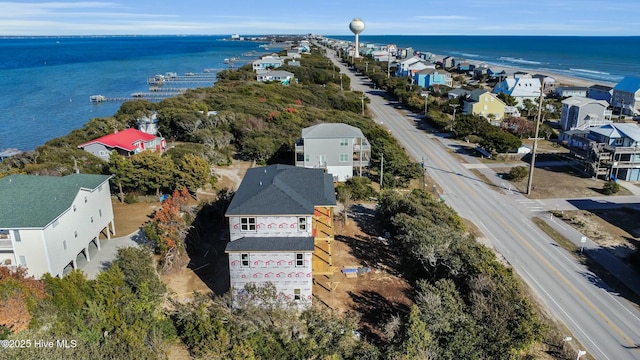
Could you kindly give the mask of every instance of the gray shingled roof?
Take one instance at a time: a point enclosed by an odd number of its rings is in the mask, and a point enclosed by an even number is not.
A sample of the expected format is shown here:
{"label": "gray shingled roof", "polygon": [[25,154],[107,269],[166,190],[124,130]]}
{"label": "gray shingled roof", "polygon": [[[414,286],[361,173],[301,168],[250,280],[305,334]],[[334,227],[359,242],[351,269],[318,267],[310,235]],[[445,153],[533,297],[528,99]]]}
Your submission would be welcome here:
{"label": "gray shingled roof", "polygon": [[342,138],[365,138],[362,132],[359,128],[342,123],[323,123],[302,129],[302,138],[313,139]]}
{"label": "gray shingled roof", "polygon": [[305,215],[314,213],[314,206],[336,206],[336,201],[332,175],[324,173],[323,169],[304,168],[287,165],[278,164],[264,167],[249,169],[233,198],[226,212],[226,216],[253,215]]}
{"label": "gray shingled roof", "polygon": [[25,175],[13,175],[0,179],[0,228],[16,229],[21,228],[43,228],[69,208],[81,188],[93,190],[107,181],[111,177],[106,175],[74,174],[62,177]]}
{"label": "gray shingled roof", "polygon": [[287,251],[308,251],[310,252],[314,250],[314,237],[244,237],[237,240],[229,242],[226,247],[225,252],[259,252],[272,251],[276,252]]}

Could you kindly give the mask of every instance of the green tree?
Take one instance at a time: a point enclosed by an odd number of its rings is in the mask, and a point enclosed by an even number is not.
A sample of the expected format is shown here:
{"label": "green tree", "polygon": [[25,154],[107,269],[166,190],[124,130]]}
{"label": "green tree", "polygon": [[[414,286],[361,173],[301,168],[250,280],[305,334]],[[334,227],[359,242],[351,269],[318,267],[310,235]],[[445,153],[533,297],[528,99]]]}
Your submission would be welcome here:
{"label": "green tree", "polygon": [[190,154],[186,154],[178,164],[178,175],[179,173],[178,187],[185,186],[193,195],[197,189],[209,182],[211,170],[211,167],[208,161],[198,156]]}
{"label": "green tree", "polygon": [[405,338],[402,344],[403,349],[401,358],[406,360],[419,359],[425,360],[434,358],[431,354],[432,341],[433,341],[432,337],[427,328],[427,324],[421,319],[421,312],[418,306],[414,304],[411,308],[406,329],[406,333]]}
{"label": "green tree", "polygon": [[119,192],[119,198],[121,203],[124,202],[124,189],[129,188],[134,186],[134,166],[130,160],[120,155],[115,151],[112,151],[109,158],[108,169],[113,176],[112,181],[117,185]]}
{"label": "green tree", "polygon": [[145,194],[154,194],[158,197],[161,190],[167,190],[173,188],[175,184],[175,176],[176,172],[175,165],[170,157],[162,156],[156,152],[144,151],[130,157],[134,168],[134,187]]}
{"label": "green tree", "polygon": [[517,101],[516,98],[503,92],[502,92],[497,95],[497,98],[503,101],[506,105],[511,106],[515,106],[517,105]]}

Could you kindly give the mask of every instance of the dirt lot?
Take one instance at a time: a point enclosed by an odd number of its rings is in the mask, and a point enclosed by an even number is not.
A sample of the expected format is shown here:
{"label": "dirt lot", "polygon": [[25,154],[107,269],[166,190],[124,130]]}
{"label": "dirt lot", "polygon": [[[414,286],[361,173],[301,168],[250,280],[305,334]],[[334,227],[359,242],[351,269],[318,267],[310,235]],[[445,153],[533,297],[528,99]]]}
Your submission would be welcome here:
{"label": "dirt lot", "polygon": [[[401,277],[398,269],[400,260],[392,247],[385,240],[379,240],[374,228],[372,204],[358,205],[351,206],[350,217],[345,225],[342,220],[336,220],[336,240],[333,248],[335,272],[333,278],[322,276],[314,276],[314,295],[325,304],[341,313],[357,313],[361,315],[361,326],[368,338],[383,338],[381,330],[391,317],[407,312],[412,302],[410,298],[412,289],[407,281]],[[370,270],[354,277],[348,277],[340,271],[345,268],[365,268]],[[333,283],[334,292],[329,291]]]}
{"label": "dirt lot", "polygon": [[614,210],[574,211],[566,211],[556,215],[586,236],[621,259],[627,259],[640,245],[640,210],[629,208],[623,208]]}
{"label": "dirt lot", "polygon": [[114,219],[117,236],[125,236],[137,231],[145,222],[149,220],[149,216],[160,206],[160,202],[140,202],[132,204],[121,203],[116,200],[112,201],[114,215]]}
{"label": "dirt lot", "polygon": [[[553,167],[535,168],[534,171],[532,193],[528,197],[534,199],[561,198],[575,198],[603,196],[601,190],[604,182],[601,180],[595,180],[589,177],[582,176],[578,171],[573,168],[566,166],[555,166]],[[526,176],[523,180],[511,182],[520,192],[526,192],[527,184]],[[510,170],[510,168],[495,168],[496,173],[506,175]],[[631,193],[623,187],[618,195],[630,195]],[[527,162],[521,166],[530,166]]]}

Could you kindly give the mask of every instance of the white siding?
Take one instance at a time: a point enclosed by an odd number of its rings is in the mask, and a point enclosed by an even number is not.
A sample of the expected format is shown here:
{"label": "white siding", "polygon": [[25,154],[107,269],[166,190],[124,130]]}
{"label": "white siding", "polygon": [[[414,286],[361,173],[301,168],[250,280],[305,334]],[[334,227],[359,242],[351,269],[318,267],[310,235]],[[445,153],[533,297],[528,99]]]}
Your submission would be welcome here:
{"label": "white siding", "polygon": [[21,242],[14,242],[14,248],[15,260],[12,265],[19,265],[19,256],[24,256],[28,267],[28,274],[38,278],[45,273],[49,271],[49,259],[45,251],[43,234],[42,230],[20,230]]}
{"label": "white siding", "polygon": [[[241,231],[240,220],[243,217],[237,216],[229,217],[230,240],[233,241],[245,237],[304,237],[311,236],[312,232],[312,215],[302,215],[300,216],[268,216],[256,217],[256,231]],[[306,217],[306,230],[303,231],[298,228],[298,217]]]}
{"label": "white siding", "polygon": [[[92,239],[99,236],[100,231],[113,221],[113,213],[109,186],[108,182],[102,185],[101,190],[88,191],[84,190],[79,191],[70,208],[53,222],[43,229],[20,229],[21,242],[14,242],[14,248],[15,260],[12,264],[18,264],[19,256],[24,256],[27,263],[28,273],[38,278],[48,272],[54,276],[63,274],[63,269],[76,258],[79,253],[88,246]],[[63,243],[66,239],[66,251]]]}
{"label": "white siding", "polygon": [[312,252],[307,252],[303,253],[304,261],[304,265],[300,267],[296,266],[296,252],[259,252],[249,253],[249,267],[243,267],[241,257],[242,253],[229,253],[230,285],[235,295],[243,289],[246,284],[251,283],[255,284],[259,286],[270,282],[274,284],[278,292],[281,293],[289,299],[293,299],[295,289],[300,289],[302,301],[310,303],[312,298]]}

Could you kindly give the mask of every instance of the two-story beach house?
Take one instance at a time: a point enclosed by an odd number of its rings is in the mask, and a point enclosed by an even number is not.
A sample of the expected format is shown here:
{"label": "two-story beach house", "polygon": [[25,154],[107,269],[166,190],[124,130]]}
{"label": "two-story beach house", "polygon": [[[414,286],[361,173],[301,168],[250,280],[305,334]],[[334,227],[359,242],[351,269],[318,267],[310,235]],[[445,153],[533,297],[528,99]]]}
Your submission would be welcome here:
{"label": "two-story beach house", "polygon": [[505,103],[494,94],[484,89],[476,89],[471,92],[468,99],[464,101],[463,114],[473,114],[480,115],[490,120],[499,122],[504,118],[505,112]]}
{"label": "two-story beach house", "polygon": [[281,70],[271,70],[273,71],[261,72],[258,73],[256,79],[259,82],[268,82],[272,81],[275,82],[279,82],[284,85],[288,85],[296,81],[294,74],[290,72]]}
{"label": "two-story beach house", "polygon": [[560,122],[562,130],[565,131],[577,129],[585,129],[591,127],[604,125],[611,122],[611,112],[607,110],[609,105],[605,100],[596,100],[584,97],[577,96],[573,96],[562,101],[562,108]]}
{"label": "two-story beach house", "polygon": [[332,244],[334,236],[333,210],[336,205],[335,191],[332,177],[321,169],[310,169],[278,164],[248,170],[232,200],[225,214],[229,223],[230,241],[224,250],[228,255],[231,291],[234,297],[242,296],[246,284],[264,285],[268,282],[273,283],[278,293],[304,306],[311,305],[312,295],[313,275],[333,275]]}
{"label": "two-story beach house", "polygon": [[301,138],[297,139],[295,145],[295,165],[299,167],[326,169],[327,173],[333,176],[334,181],[345,181],[356,174],[361,176],[363,168],[368,167],[371,157],[371,146],[360,129],[343,123],[322,123],[303,129]]}
{"label": "two-story beach house", "polygon": [[264,56],[260,59],[256,60],[252,62],[252,67],[254,71],[276,69],[280,67],[284,64],[284,59],[280,58],[277,54],[270,55]]}
{"label": "two-story beach house", "polygon": [[640,115],[640,78],[630,77],[626,77],[614,86],[611,103],[613,107],[624,115],[631,115],[633,116]]}
{"label": "two-story beach house", "polygon": [[613,87],[604,85],[595,84],[589,87],[587,93],[587,97],[592,99],[599,100],[604,100],[611,104],[611,100],[613,92]]}
{"label": "two-story beach house", "polygon": [[422,70],[427,69],[435,69],[435,64],[429,63],[417,56],[416,56],[405,59],[399,62],[398,63],[395,75],[398,77],[408,77],[413,78],[414,74]]}
{"label": "two-story beach house", "polygon": [[579,87],[563,86],[561,87],[557,87],[555,90],[557,96],[562,97],[587,97],[588,87]]}
{"label": "two-story beach house", "polygon": [[528,99],[535,102],[539,99],[541,88],[541,84],[540,79],[528,77],[507,77],[507,78],[496,84],[492,92],[496,94],[504,93],[514,97],[517,102],[517,106],[522,107],[524,99]]}
{"label": "two-story beach house", "polygon": [[119,154],[123,156],[130,156],[143,151],[157,151],[161,153],[167,149],[166,141],[161,137],[151,134],[146,133],[136,129],[131,128],[112,133],[77,146],[108,162],[111,152],[115,150]]}
{"label": "two-story beach house", "polygon": [[441,69],[437,70],[433,68],[429,68],[417,72],[413,75],[414,83],[424,88],[428,89],[433,86],[437,86],[440,85],[445,86],[452,87],[452,77],[450,73]]}
{"label": "two-story beach house", "polygon": [[583,162],[584,167],[590,171],[593,176],[605,179],[619,179],[629,181],[640,181],[640,127],[634,123],[612,123],[597,127],[587,128],[588,134],[578,132],[566,141],[571,153]]}
{"label": "two-story beach house", "polygon": [[62,276],[67,272],[78,266],[78,261],[90,261],[92,255],[100,249],[99,237],[102,232],[108,239],[115,231],[109,183],[110,176],[82,174],[73,174],[62,177],[23,175],[13,175],[0,179],[0,248],[0,266],[14,267],[19,266],[26,268],[29,275],[39,278],[46,273],[56,276]]}

